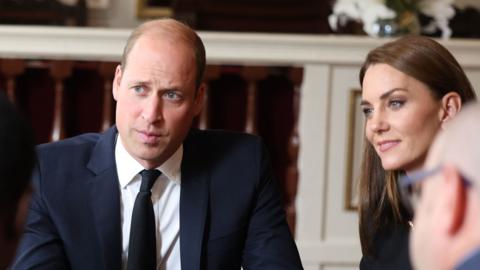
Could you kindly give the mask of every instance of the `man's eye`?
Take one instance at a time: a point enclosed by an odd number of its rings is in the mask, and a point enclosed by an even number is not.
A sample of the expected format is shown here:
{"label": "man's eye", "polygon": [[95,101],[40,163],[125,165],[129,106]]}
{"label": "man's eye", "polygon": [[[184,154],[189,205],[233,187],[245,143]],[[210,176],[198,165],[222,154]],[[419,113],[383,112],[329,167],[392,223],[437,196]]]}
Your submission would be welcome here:
{"label": "man's eye", "polygon": [[169,91],[164,94],[165,98],[172,100],[176,100],[180,99],[180,95],[177,93],[173,91]]}
{"label": "man's eye", "polygon": [[135,93],[139,94],[143,94],[145,91],[144,87],[142,86],[134,86],[133,89],[135,92]]}

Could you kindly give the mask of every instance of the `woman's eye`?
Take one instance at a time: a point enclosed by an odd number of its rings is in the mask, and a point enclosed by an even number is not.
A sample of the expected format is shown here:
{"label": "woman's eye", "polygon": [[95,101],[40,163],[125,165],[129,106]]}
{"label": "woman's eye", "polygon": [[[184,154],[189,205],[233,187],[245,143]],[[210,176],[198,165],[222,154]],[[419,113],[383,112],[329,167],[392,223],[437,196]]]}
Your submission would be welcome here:
{"label": "woman's eye", "polygon": [[395,109],[400,108],[405,104],[405,101],[401,100],[391,100],[389,103],[389,105],[390,107]]}
{"label": "woman's eye", "polygon": [[365,117],[367,117],[367,118],[372,114],[373,110],[373,109],[368,107],[364,107],[363,106],[362,111]]}

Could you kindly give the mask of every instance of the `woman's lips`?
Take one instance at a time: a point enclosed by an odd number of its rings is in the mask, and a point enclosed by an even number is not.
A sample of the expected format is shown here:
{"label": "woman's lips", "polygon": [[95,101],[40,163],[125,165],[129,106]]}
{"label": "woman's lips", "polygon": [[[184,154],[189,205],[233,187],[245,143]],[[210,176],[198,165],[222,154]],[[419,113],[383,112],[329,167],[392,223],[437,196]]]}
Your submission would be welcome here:
{"label": "woman's lips", "polygon": [[389,150],[394,147],[400,143],[400,141],[396,140],[391,140],[389,141],[383,141],[378,143],[377,145],[380,152],[385,152]]}

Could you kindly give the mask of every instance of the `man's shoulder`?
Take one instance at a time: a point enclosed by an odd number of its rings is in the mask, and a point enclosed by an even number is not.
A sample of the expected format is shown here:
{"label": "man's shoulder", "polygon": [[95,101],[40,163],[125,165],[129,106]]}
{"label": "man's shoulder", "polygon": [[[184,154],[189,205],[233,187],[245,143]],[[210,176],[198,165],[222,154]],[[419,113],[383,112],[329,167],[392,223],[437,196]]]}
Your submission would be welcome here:
{"label": "man's shoulder", "polygon": [[38,167],[48,170],[54,169],[55,171],[60,170],[69,170],[74,167],[82,168],[90,162],[97,164],[102,168],[110,167],[113,163],[114,159],[114,148],[117,131],[115,127],[113,127],[104,133],[87,133],[55,142],[44,144],[37,146],[37,159]]}
{"label": "man's shoulder", "polygon": [[70,151],[75,148],[80,148],[91,147],[96,144],[96,143],[103,134],[97,133],[86,133],[77,136],[53,142],[41,144],[37,146],[37,152],[62,151]]}
{"label": "man's shoulder", "polygon": [[37,146],[37,155],[39,159],[56,159],[60,156],[71,160],[80,157],[88,158],[93,152],[103,154],[112,152],[114,148],[114,143],[117,132],[116,127],[114,126],[103,133],[86,133],[73,137],[55,142],[48,143]]}

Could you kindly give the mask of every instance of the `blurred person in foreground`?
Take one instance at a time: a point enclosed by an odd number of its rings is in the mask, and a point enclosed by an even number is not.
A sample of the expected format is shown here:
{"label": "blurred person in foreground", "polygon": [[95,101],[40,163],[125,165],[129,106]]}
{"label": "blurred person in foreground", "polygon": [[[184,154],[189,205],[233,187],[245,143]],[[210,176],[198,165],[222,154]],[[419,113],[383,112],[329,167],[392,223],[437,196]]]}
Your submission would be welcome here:
{"label": "blurred person in foreground", "polygon": [[31,192],[30,183],[30,178],[34,163],[34,147],[32,131],[28,123],[2,93],[0,93],[0,269],[6,269],[9,265],[14,256],[17,245],[23,230]]}
{"label": "blurred person in foreground", "polygon": [[423,168],[402,178],[400,184],[405,205],[414,213],[413,227],[410,237],[410,254],[415,269],[422,270],[434,269],[439,270],[480,270],[480,125],[480,103],[473,103],[465,106],[455,119],[436,137]]}
{"label": "blurred person in foreground", "polygon": [[189,27],[173,19],[159,19],[144,23],[134,30],[127,41],[121,64],[117,66],[113,86],[113,96],[116,102],[116,124],[103,134],[86,134],[38,147],[38,170],[34,173],[33,182],[37,188],[33,196],[25,232],[13,269],[92,269],[187,270],[262,269],[302,269],[298,251],[287,224],[276,181],[273,177],[266,151],[261,139],[252,135],[220,131],[202,131],[191,128],[192,121],[201,112],[206,87],[202,80],[206,63],[204,46],[199,36]]}

